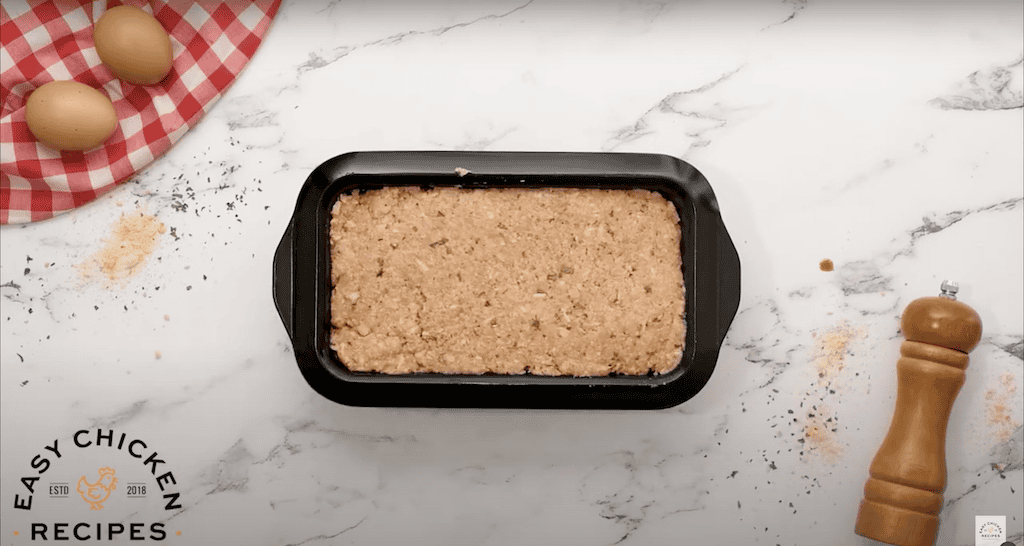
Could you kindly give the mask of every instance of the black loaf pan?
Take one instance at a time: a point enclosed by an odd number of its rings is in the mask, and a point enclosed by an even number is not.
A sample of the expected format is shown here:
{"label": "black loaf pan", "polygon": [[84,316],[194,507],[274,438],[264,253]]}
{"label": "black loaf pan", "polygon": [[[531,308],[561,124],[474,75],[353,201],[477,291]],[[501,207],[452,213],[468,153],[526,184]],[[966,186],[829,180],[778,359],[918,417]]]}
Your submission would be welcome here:
{"label": "black loaf pan", "polygon": [[[673,407],[693,397],[710,380],[723,340],[736,313],[740,297],[740,264],[738,254],[725,228],[714,193],[702,174],[685,162],[669,156],[649,154],[474,152],[361,152],[342,155],[326,161],[312,172],[299,193],[295,211],[276,251],[273,267],[274,302],[292,342],[298,366],[309,385],[328,399],[351,406],[475,407],[577,409],[653,409]],[[654,190],[673,202],[680,216],[683,276],[686,296],[686,340],[680,364],[667,374],[639,376],[571,377],[520,375],[454,375],[431,373],[396,375],[349,371],[329,346],[331,293],[329,239],[330,211],[340,194],[388,186],[491,188],[535,188],[556,187]],[[471,174],[459,177],[455,168],[467,169]]]}

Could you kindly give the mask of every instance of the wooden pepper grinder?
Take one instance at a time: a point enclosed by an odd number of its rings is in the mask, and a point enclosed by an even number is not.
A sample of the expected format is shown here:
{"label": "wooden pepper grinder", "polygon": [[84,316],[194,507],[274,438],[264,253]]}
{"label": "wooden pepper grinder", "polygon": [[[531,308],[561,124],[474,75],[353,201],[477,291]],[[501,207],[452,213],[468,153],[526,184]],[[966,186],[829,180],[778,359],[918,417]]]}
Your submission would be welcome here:
{"label": "wooden pepper grinder", "polygon": [[940,296],[920,298],[910,303],[902,315],[901,328],[906,340],[901,347],[901,358],[897,361],[898,389],[894,415],[888,433],[870,467],[870,477],[867,481],[855,528],[857,534],[876,540],[900,546],[932,546],[936,538],[946,482],[945,441],[947,426],[953,403],[965,380],[965,372],[969,359],[967,354],[980,342],[982,327],[980,317],[972,308],[956,300],[958,286],[955,282],[943,281]]}

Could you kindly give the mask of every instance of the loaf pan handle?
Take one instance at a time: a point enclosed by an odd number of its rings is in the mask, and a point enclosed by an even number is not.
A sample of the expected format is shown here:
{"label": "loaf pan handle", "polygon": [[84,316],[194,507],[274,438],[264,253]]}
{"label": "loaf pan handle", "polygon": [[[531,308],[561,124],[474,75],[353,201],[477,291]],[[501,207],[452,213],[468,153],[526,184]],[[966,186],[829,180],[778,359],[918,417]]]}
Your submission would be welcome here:
{"label": "loaf pan handle", "polygon": [[290,338],[293,338],[293,264],[294,260],[293,249],[293,234],[294,228],[293,223],[290,222],[276,250],[273,261],[273,290],[274,302],[280,317]]}
{"label": "loaf pan handle", "polygon": [[737,250],[723,223],[720,228],[717,241],[719,296],[718,332],[718,342],[720,347],[723,342],[739,307],[741,295],[741,265]]}

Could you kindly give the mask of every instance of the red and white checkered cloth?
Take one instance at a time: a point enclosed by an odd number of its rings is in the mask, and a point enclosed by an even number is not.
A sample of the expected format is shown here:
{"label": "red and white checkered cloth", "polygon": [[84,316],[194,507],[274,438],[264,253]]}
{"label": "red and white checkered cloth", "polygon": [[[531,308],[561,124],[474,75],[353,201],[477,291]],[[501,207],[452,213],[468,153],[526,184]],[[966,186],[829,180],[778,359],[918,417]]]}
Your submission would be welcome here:
{"label": "red and white checkered cloth", "polygon": [[[72,210],[101,196],[164,153],[201,119],[245,66],[259,46],[279,6],[280,0],[186,2],[179,0],[146,0],[77,2],[70,0],[4,0],[0,5],[0,195],[0,224],[26,223],[45,219]],[[101,90],[113,101],[120,125],[102,147],[87,151],[58,152],[38,142],[28,129],[23,110],[30,92],[42,85],[54,80],[74,80]],[[137,86],[117,79],[100,61],[93,42],[92,27],[107,8],[123,4],[135,5],[154,15],[170,36],[174,55],[172,71],[164,81],[152,86]]]}

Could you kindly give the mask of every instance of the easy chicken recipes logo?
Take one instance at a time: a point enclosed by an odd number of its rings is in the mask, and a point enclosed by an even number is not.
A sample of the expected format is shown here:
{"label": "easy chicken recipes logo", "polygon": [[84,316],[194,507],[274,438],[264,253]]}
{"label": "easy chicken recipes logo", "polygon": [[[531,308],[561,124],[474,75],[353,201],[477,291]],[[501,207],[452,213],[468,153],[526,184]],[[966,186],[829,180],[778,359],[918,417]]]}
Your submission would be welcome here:
{"label": "easy chicken recipes logo", "polygon": [[169,533],[165,523],[173,514],[154,522],[130,521],[137,514],[174,512],[182,509],[177,479],[157,451],[144,440],[108,429],[85,429],[75,432],[70,439],[54,439],[29,460],[29,469],[20,480],[21,485],[14,497],[14,509],[40,512],[49,517],[57,515],[56,521],[31,521],[27,529],[13,531],[14,537],[34,541],[161,541],[182,535],[180,529]]}
{"label": "easy chicken recipes logo", "polygon": [[1004,546],[1006,537],[1006,516],[975,516],[975,530],[976,528],[975,543],[978,546]]}

